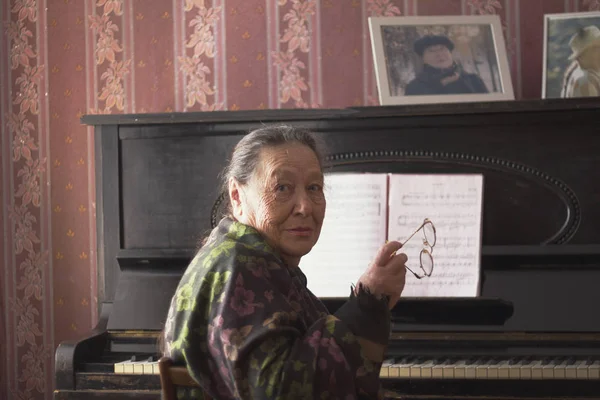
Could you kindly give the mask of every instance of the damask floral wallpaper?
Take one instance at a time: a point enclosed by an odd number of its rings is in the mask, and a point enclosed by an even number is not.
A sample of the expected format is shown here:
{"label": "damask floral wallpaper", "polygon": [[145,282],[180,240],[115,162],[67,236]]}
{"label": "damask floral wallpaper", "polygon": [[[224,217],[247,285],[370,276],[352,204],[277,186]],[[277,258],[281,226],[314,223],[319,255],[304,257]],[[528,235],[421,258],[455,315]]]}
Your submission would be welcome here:
{"label": "damask floral wallpaper", "polygon": [[599,0],[152,0],[2,0],[0,7],[1,32],[0,43],[0,224],[3,238],[0,247],[0,399],[50,399],[53,386],[53,357],[57,344],[81,336],[97,321],[94,159],[90,128],[80,124],[79,119],[85,113],[129,113],[377,105],[367,19],[371,15],[424,15],[499,14],[502,19],[516,95],[520,98],[540,98],[541,88],[543,14],[600,9]]}

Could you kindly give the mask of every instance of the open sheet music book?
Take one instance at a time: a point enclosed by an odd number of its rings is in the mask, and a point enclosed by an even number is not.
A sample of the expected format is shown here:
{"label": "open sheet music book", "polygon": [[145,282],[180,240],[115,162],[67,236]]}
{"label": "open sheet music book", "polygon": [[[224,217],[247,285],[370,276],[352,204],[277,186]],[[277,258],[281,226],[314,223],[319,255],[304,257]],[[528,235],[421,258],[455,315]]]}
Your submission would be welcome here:
{"label": "open sheet music book", "polygon": [[[437,240],[432,253],[434,262],[433,275],[419,280],[407,271],[403,297],[475,297],[479,295],[483,176],[478,174],[459,175],[421,174],[336,173],[325,175],[325,193],[327,201],[326,215],[319,240],[310,253],[302,258],[300,266],[307,277],[309,289],[318,297],[348,297],[351,284],[355,284],[375,256],[378,249],[388,240],[405,241],[428,217],[435,225]],[[421,272],[419,258],[423,245],[422,229],[400,251],[408,255],[407,266],[416,272]]]}

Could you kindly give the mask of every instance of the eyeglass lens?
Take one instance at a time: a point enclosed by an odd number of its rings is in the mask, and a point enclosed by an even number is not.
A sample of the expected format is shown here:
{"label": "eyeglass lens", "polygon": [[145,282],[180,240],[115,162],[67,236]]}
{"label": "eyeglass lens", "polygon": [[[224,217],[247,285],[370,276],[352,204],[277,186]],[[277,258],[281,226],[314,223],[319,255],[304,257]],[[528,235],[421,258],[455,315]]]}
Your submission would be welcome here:
{"label": "eyeglass lens", "polygon": [[422,268],[426,275],[431,275],[431,274],[433,270],[433,259],[431,255],[428,251],[424,250],[423,250],[420,255],[420,260]]}
{"label": "eyeglass lens", "polygon": [[436,240],[436,234],[435,229],[432,223],[431,222],[427,222],[423,227],[423,231],[425,239],[430,247],[434,247]]}

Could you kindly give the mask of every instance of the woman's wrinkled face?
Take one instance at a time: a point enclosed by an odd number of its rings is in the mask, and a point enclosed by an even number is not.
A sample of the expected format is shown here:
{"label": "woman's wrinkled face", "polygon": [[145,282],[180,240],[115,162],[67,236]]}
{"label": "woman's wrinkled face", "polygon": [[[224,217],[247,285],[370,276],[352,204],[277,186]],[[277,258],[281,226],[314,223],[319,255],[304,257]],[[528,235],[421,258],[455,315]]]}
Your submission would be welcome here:
{"label": "woman's wrinkled face", "polygon": [[301,257],[309,253],[318,240],[325,214],[326,203],[323,190],[323,174],[318,160],[314,152],[305,145],[295,143],[266,148],[261,151],[259,162],[250,181],[244,186],[235,181],[230,182],[229,191],[235,217],[241,222],[251,226],[258,230],[272,247],[278,251],[289,265],[298,266]]}

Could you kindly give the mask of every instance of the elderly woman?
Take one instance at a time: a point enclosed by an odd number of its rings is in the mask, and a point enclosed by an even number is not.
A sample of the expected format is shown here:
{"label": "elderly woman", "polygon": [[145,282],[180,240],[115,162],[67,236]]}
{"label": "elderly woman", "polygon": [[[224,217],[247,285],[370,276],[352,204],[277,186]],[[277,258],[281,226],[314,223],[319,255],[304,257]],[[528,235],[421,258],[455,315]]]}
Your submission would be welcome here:
{"label": "elderly woman", "polygon": [[245,136],[236,146],[229,165],[224,172],[224,188],[228,193],[230,212],[212,232],[185,272],[172,300],[165,327],[164,352],[177,363],[186,365],[191,376],[203,388],[195,393],[179,390],[179,398],[258,399],[331,398],[350,399],[377,398],[379,394],[379,372],[388,340],[390,325],[390,310],[397,302],[404,287],[406,255],[395,253],[402,246],[397,241],[384,244],[353,288],[349,288],[349,299],[333,316],[308,288],[306,278],[298,266],[301,258],[309,252],[318,240],[326,209],[322,153],[312,133],[285,126],[259,128]]}

